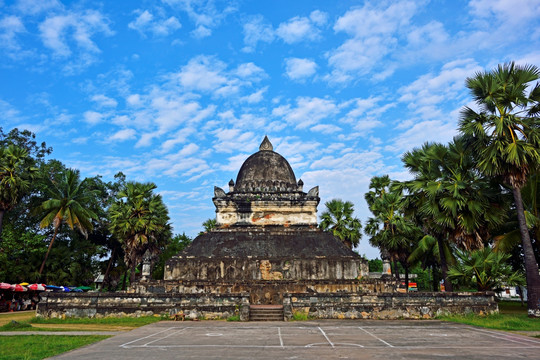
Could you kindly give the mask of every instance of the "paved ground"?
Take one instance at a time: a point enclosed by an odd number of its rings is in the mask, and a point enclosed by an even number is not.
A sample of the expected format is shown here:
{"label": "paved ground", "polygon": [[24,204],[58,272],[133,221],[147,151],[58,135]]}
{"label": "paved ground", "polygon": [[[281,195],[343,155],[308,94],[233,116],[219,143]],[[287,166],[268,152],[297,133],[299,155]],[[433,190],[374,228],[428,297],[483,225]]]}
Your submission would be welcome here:
{"label": "paved ground", "polygon": [[353,320],[347,321],[323,320],[303,322],[255,322],[241,323],[208,321],[196,322],[161,322],[145,326],[86,347],[58,356],[54,359],[196,359],[405,359],[528,359],[540,359],[540,340],[520,335],[437,321],[381,321]]}

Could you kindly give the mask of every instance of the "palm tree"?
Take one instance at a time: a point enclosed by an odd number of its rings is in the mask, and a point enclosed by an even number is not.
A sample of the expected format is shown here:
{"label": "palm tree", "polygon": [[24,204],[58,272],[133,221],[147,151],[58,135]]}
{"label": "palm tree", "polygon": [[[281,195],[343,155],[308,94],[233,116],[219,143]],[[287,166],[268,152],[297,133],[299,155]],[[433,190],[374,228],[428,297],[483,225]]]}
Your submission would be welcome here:
{"label": "palm tree", "polygon": [[116,202],[112,204],[109,210],[110,230],[122,243],[125,254],[125,262],[131,270],[130,277],[131,284],[135,281],[135,271],[137,266],[141,261],[144,254],[147,250],[154,254],[160,252],[171,236],[171,227],[169,223],[168,211],[160,195],[152,194],[157,185],[150,183],[126,182],[125,189],[118,193]]}
{"label": "palm tree", "polygon": [[0,236],[2,232],[2,226],[4,214],[16,205],[29,189],[33,175],[38,169],[32,166],[28,151],[18,146],[10,145],[9,146],[0,148]]}
{"label": "palm tree", "polygon": [[[437,238],[439,248],[445,248],[444,242],[448,241],[467,250],[482,248],[490,237],[490,231],[503,223],[505,212],[500,192],[490,179],[480,176],[476,170],[473,155],[464,138],[456,138],[446,146],[441,144],[425,144],[420,148],[414,149],[403,156],[404,165],[414,174],[414,179],[402,184],[409,192],[412,212],[416,212],[427,233]],[[445,286],[448,291],[452,289],[451,284],[447,277],[447,260],[446,255],[443,251],[440,255],[442,273],[445,280]]]}
{"label": "palm tree", "polygon": [[[432,278],[432,285],[433,291],[439,291],[439,280],[437,267],[440,267],[441,259],[439,251],[439,243],[437,239],[430,235],[425,235],[416,245],[407,260],[412,265],[420,263],[423,269],[431,268]],[[452,250],[447,242],[442,242],[444,254],[444,257],[448,264],[452,265],[455,263],[455,259]]]}
{"label": "palm tree", "polygon": [[345,245],[351,249],[359,244],[362,226],[360,220],[354,217],[353,218],[354,207],[353,203],[348,201],[343,201],[339,199],[334,199],[325,203],[326,209],[321,216],[320,228],[326,231],[330,231],[333,235],[341,240]]}
{"label": "palm tree", "polygon": [[[390,255],[390,261],[401,263],[405,270],[406,288],[408,292],[408,277],[409,267],[408,257],[416,241],[420,235],[420,230],[415,226],[411,220],[404,216],[403,212],[404,198],[401,190],[394,189],[390,190],[392,183],[388,176],[373,177],[370,182],[370,189],[374,189],[364,195],[365,197],[373,216],[368,219],[365,230],[366,234],[371,236],[369,241],[371,245],[380,249],[381,253],[386,252]],[[394,266],[397,277],[397,267]]]}
{"label": "palm tree", "polygon": [[493,71],[480,72],[466,79],[466,86],[470,89],[472,96],[479,108],[478,112],[466,106],[462,111],[459,128],[462,133],[471,138],[471,143],[478,156],[478,170],[489,176],[499,177],[512,189],[521,236],[526,274],[528,294],[528,316],[540,317],[540,277],[526,222],[521,191],[527,180],[528,174],[538,168],[540,161],[540,122],[538,116],[540,112],[540,83],[530,84],[540,78],[540,69],[532,65],[519,66],[511,62],[497,67]]}
{"label": "palm tree", "polygon": [[72,229],[76,228],[86,237],[93,228],[92,219],[97,219],[97,215],[87,207],[95,193],[87,189],[86,184],[86,179],[81,182],[77,171],[68,168],[63,174],[59,181],[55,181],[48,178],[46,180],[48,186],[45,188],[47,199],[34,211],[44,214],[40,223],[40,227],[43,228],[53,225],[54,229],[54,234],[49,245],[39,271],[40,278],[46,262],[61,225],[65,223]]}
{"label": "palm tree", "polygon": [[210,231],[216,228],[217,224],[217,220],[214,218],[210,218],[206,220],[202,223],[202,225],[204,230],[200,231],[198,235],[201,235]]}
{"label": "palm tree", "polygon": [[511,266],[506,263],[511,255],[493,251],[488,247],[476,250],[471,252],[460,250],[456,252],[458,258],[456,264],[449,268],[449,275],[451,279],[454,279],[466,286],[474,286],[479,291],[500,290],[502,285],[515,286],[520,286],[525,284],[522,274],[518,271],[514,271]]}

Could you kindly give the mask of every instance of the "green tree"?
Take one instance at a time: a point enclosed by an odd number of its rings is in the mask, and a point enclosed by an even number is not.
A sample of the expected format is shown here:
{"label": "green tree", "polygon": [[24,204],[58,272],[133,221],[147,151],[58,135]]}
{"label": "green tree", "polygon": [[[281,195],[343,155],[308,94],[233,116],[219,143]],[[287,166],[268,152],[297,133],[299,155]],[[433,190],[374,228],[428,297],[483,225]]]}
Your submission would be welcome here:
{"label": "green tree", "polygon": [[26,150],[14,145],[10,145],[7,147],[0,147],[0,235],[1,237],[4,214],[12,209],[30,189],[32,180],[37,170],[33,165],[33,162]]}
{"label": "green tree", "polygon": [[320,228],[326,231],[330,231],[336,237],[342,241],[345,245],[351,249],[359,244],[362,235],[361,232],[362,226],[360,220],[353,216],[354,210],[354,206],[352,202],[346,201],[345,202],[339,199],[334,199],[325,203],[326,209],[321,216]]}
{"label": "green tree", "polygon": [[[482,176],[475,170],[475,160],[472,152],[465,139],[461,138],[456,138],[446,146],[441,144],[425,144],[420,148],[414,149],[403,156],[403,161],[405,165],[414,176],[413,180],[407,181],[398,186],[405,188],[409,194],[409,209],[428,233],[437,239],[439,248],[445,248],[445,241],[452,243],[463,249],[473,249],[482,248],[491,237],[491,231],[503,223],[506,211],[499,187],[490,179]],[[452,290],[451,284],[447,278],[447,266],[448,260],[445,253],[441,251],[440,256],[442,273],[445,280],[445,286],[448,291]]]}
{"label": "green tree", "polygon": [[192,243],[192,239],[188,237],[184,232],[182,235],[178,234],[172,237],[171,241],[167,245],[162,253],[159,255],[159,259],[153,269],[152,274],[152,278],[158,280],[164,278],[164,270],[166,262],[171,258],[179,253]]}
{"label": "green tree", "polygon": [[77,170],[67,169],[59,181],[54,181],[49,178],[45,179],[48,186],[45,187],[47,199],[36,209],[36,212],[43,214],[40,224],[40,228],[45,228],[51,225],[54,227],[54,233],[40,268],[39,273],[41,277],[46,262],[61,225],[65,223],[72,229],[76,228],[86,237],[93,228],[92,219],[97,218],[96,214],[88,208],[88,204],[95,195],[93,192],[88,190],[86,186],[86,179],[81,182]]}
{"label": "green tree", "polygon": [[400,189],[394,189],[390,190],[391,182],[388,176],[375,177],[370,180],[370,191],[364,195],[373,216],[368,219],[365,229],[366,234],[370,235],[370,244],[381,249],[381,255],[384,251],[389,254],[390,260],[394,262],[394,269],[397,276],[399,276],[395,262],[399,262],[405,270],[405,280],[408,288],[409,267],[408,257],[414,245],[421,234],[420,231],[411,220],[404,216],[403,209],[405,199]]}
{"label": "green tree", "polygon": [[457,260],[456,264],[450,267],[449,272],[449,278],[460,283],[464,287],[474,287],[479,291],[499,290],[504,285],[514,286],[519,285],[525,285],[525,280],[522,274],[513,270],[511,266],[506,263],[511,255],[498,252],[494,252],[490,247],[485,248],[472,251],[460,250],[456,250]]}
{"label": "green tree", "polygon": [[153,193],[157,186],[152,183],[145,183],[127,182],[124,189],[119,192],[116,200],[109,209],[110,231],[121,241],[125,255],[125,261],[130,270],[130,282],[134,283],[136,274],[136,267],[142,260],[144,254],[147,250],[156,255],[171,239],[171,228],[169,222],[168,210],[163,202],[162,197]]}
{"label": "green tree", "polygon": [[[418,264],[424,269],[431,268],[431,273],[432,287],[433,291],[439,291],[439,278],[440,280],[438,269],[440,267],[441,259],[439,251],[439,243],[436,238],[430,235],[425,235],[417,244],[409,256],[408,261],[411,265]],[[452,250],[447,242],[441,242],[444,247],[444,257],[447,261],[449,265],[455,264],[455,258]]]}
{"label": "green tree", "polygon": [[478,107],[478,111],[468,107],[462,109],[459,130],[471,138],[471,143],[478,156],[478,170],[489,176],[499,177],[512,189],[521,236],[526,273],[528,296],[528,308],[529,316],[540,317],[540,277],[526,221],[521,191],[527,180],[528,174],[538,168],[540,157],[540,121],[538,117],[540,110],[540,84],[537,82],[540,76],[540,69],[532,65],[519,66],[512,62],[501,65],[491,71],[480,72],[466,79],[466,85]]}
{"label": "green tree", "polygon": [[216,228],[217,224],[217,220],[214,218],[209,218],[202,223],[203,229],[198,235],[201,235],[210,231]]}

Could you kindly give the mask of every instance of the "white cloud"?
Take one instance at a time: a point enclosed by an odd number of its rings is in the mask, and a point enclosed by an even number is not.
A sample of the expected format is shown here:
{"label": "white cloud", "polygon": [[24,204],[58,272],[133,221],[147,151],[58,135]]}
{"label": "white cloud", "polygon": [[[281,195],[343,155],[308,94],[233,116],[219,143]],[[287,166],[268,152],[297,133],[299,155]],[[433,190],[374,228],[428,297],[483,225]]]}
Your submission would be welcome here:
{"label": "white cloud", "polygon": [[142,11],[137,9],[136,13],[138,14],[137,18],[128,24],[129,28],[137,31],[143,36],[149,32],[156,36],[166,36],[181,28],[181,23],[177,18],[173,16],[166,18],[155,18],[153,14],[147,10]]}
{"label": "white cloud", "polygon": [[328,14],[319,10],[316,10],[312,12],[309,17],[312,22],[316,25],[318,26],[322,26],[326,24],[328,19]]}
{"label": "white cloud", "polygon": [[86,111],[83,115],[84,121],[90,125],[96,125],[101,122],[102,122],[103,118],[103,114],[93,111]]}
{"label": "white cloud", "polygon": [[204,91],[206,92],[213,91],[222,86],[227,82],[227,78],[220,73],[225,70],[226,66],[223,62],[212,57],[204,56],[197,56],[189,61],[188,64],[182,67],[180,72],[176,75],[180,84],[186,89]]}
{"label": "white cloud", "polygon": [[108,36],[114,34],[109,27],[109,20],[99,12],[94,10],[87,10],[81,13],[75,12],[66,12],[65,14],[48,16],[43,22],[39,24],[40,35],[44,45],[53,51],[56,56],[63,57],[67,57],[73,54],[72,42],[76,47],[80,53],[88,57],[101,51],[92,40],[93,35],[100,34]]}
{"label": "white cloud", "polygon": [[243,24],[244,42],[245,46],[242,51],[249,52],[254,51],[258,43],[261,42],[271,43],[274,39],[274,31],[272,25],[265,22],[264,18],[260,14],[251,18]]}
{"label": "white cloud", "polygon": [[[309,18],[296,16],[290,19],[286,22],[280,24],[275,32],[277,36],[281,38],[285,43],[290,44],[296,43],[301,41],[308,40],[312,41],[320,38],[320,31],[313,23]],[[320,16],[314,16],[319,22],[320,20]]]}
{"label": "white cloud", "polygon": [[286,70],[287,75],[290,79],[295,80],[301,80],[309,77],[315,74],[317,68],[317,64],[313,61],[309,59],[295,58],[289,58],[285,60]]}
{"label": "white cloud", "polygon": [[4,48],[10,56],[14,56],[20,51],[21,47],[17,39],[18,34],[26,32],[26,29],[22,21],[19,17],[13,15],[9,15],[4,17],[0,21],[0,48]]}
{"label": "white cloud", "polygon": [[4,122],[10,123],[13,124],[16,122],[22,121],[23,119],[21,115],[19,110],[9,103],[1,99],[0,100],[0,119]]}
{"label": "white cloud", "polygon": [[24,14],[35,15],[47,11],[55,9],[60,9],[64,6],[56,0],[18,0],[16,6],[17,10]]}
{"label": "white cloud", "polygon": [[186,13],[190,19],[194,22],[196,29],[192,31],[192,35],[197,38],[201,38],[209,36],[212,34],[212,30],[220,25],[227,16],[237,11],[237,9],[234,3],[229,1],[222,2],[213,0],[161,0],[165,3]]}
{"label": "white cloud", "polygon": [[420,3],[409,1],[403,1],[388,5],[384,1],[378,7],[368,3],[362,7],[350,10],[337,20],[334,26],[335,33],[344,32],[352,36],[335,49],[327,53],[328,63],[334,70],[325,78],[330,82],[346,82],[358,76],[366,75],[376,68],[381,67],[379,73],[371,76],[380,80],[392,75],[388,68],[382,68],[381,61],[390,54],[397,45],[401,28],[408,26]]}
{"label": "white cloud", "polygon": [[487,18],[494,16],[500,21],[511,24],[522,26],[524,22],[533,19],[537,19],[540,15],[540,4],[535,0],[471,0],[469,4],[472,13],[476,16],[482,18]]}
{"label": "white cloud", "polygon": [[135,139],[136,137],[136,131],[133,129],[123,129],[118,131],[111,136],[107,138],[108,143],[109,142],[118,142]]}
{"label": "white cloud", "polygon": [[92,96],[91,100],[97,103],[99,106],[104,107],[115,107],[117,106],[117,102],[116,100],[106,96],[102,94],[97,94],[93,96]]}
{"label": "white cloud", "polygon": [[333,116],[339,112],[337,105],[331,100],[314,97],[300,97],[296,99],[296,107],[292,108],[288,105],[279,106],[273,110],[273,115],[279,117],[283,117],[289,124],[294,125],[298,129],[305,129],[318,123],[322,120]]}
{"label": "white cloud", "polygon": [[261,102],[264,98],[264,93],[268,90],[268,86],[263,88],[249,95],[240,98],[241,101],[251,104],[257,103]]}
{"label": "white cloud", "polygon": [[240,64],[234,72],[238,77],[247,79],[253,81],[257,81],[263,78],[268,77],[264,70],[253,63],[249,62],[250,63],[244,63]]}

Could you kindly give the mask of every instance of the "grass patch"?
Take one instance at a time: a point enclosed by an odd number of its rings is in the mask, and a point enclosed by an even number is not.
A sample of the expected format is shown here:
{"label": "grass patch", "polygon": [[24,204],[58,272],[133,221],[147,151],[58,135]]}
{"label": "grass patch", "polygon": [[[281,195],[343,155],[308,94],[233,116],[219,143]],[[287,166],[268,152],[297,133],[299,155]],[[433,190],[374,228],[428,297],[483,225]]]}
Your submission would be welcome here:
{"label": "grass patch", "polygon": [[40,317],[35,317],[30,319],[30,323],[35,324],[74,324],[105,325],[122,326],[137,327],[146,325],[157,322],[166,318],[154,316],[148,316],[144,317],[136,317],[138,318],[127,317],[113,318],[115,317],[103,318],[74,318],[56,319],[58,318],[47,319]]}
{"label": "grass patch", "polygon": [[522,306],[521,302],[517,301],[500,301],[498,304],[499,308],[499,312],[502,314],[527,314],[527,307],[526,303]]}
{"label": "grass patch", "polygon": [[292,315],[292,320],[295,321],[306,321],[310,319],[308,313],[299,311],[295,311]]}
{"label": "grass patch", "polygon": [[0,331],[12,331],[25,330],[32,329],[32,326],[26,322],[18,322],[14,320],[10,321],[12,322],[0,326]]}
{"label": "grass patch", "polygon": [[465,315],[451,315],[438,317],[442,320],[493,329],[513,331],[540,331],[540,319],[530,318],[525,314],[507,314],[501,313],[491,315],[481,316],[473,314]]}
{"label": "grass patch", "polygon": [[235,322],[240,321],[240,315],[236,314],[238,315],[233,315],[227,318],[226,320],[231,322]]}
{"label": "grass patch", "polygon": [[100,336],[96,335],[88,336],[63,336],[59,335],[55,336],[29,335],[27,336],[0,336],[0,359],[7,360],[39,360],[53,356],[90,344],[103,340],[110,336]]}

